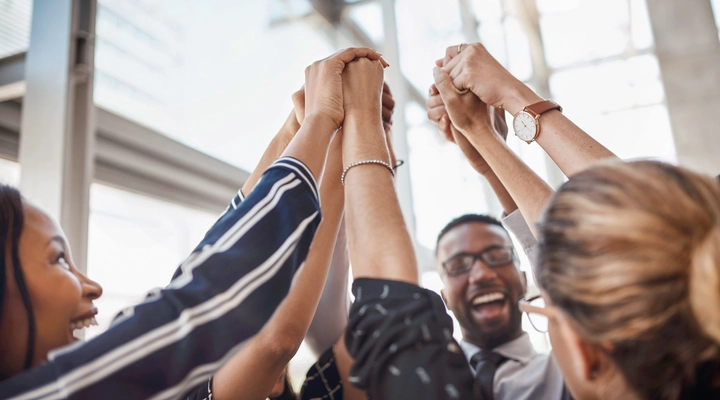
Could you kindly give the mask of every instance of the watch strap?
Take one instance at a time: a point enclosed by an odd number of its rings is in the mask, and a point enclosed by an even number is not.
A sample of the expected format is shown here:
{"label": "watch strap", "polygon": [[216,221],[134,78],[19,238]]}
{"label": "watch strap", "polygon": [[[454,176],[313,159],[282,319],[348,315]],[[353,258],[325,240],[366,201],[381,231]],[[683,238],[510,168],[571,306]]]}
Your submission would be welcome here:
{"label": "watch strap", "polygon": [[532,115],[536,118],[542,114],[547,112],[553,110],[557,109],[558,111],[562,112],[562,107],[558,104],[550,100],[544,100],[525,107],[524,110]]}

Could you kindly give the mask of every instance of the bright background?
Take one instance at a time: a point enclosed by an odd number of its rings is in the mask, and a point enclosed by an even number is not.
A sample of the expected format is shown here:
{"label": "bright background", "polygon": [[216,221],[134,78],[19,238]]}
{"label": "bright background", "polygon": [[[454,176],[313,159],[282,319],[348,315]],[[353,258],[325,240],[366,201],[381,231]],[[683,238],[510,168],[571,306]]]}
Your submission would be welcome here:
{"label": "bright background", "polygon": [[[290,95],[302,85],[304,67],[338,49],[344,43],[335,28],[315,13],[307,0],[98,0],[95,101],[99,105],[226,162],[249,171],[253,169],[263,151],[292,108]],[[565,114],[622,158],[650,157],[675,162],[675,150],[645,0],[537,0],[551,98],[563,105]],[[149,288],[166,285],[177,265],[187,256],[217,215],[97,184],[91,190],[88,276],[101,282],[106,292],[99,302],[101,327],[89,331],[91,336],[103,331],[117,310],[140,301]],[[404,111],[406,118],[410,170],[417,242],[426,252],[433,249],[437,233],[450,219],[468,212],[487,212],[490,208],[479,176],[468,166],[455,146],[444,142],[425,116],[424,105],[410,102]],[[422,94],[431,85],[434,60],[443,56],[445,47],[466,41],[461,30],[460,2],[456,0],[396,0],[400,66],[409,83]],[[469,0],[479,24],[478,35],[491,52],[518,77],[532,84],[533,72],[530,41],[512,9],[513,0]],[[26,50],[28,44],[31,8],[30,0],[0,0],[0,58]],[[374,42],[384,42],[381,4],[367,0],[351,7],[350,17]],[[551,167],[539,146],[522,144],[511,134],[508,140],[512,148],[542,177],[548,180]],[[0,158],[0,181],[18,184],[20,165]],[[292,375],[297,382],[313,359],[304,347],[293,362]],[[442,285],[436,272],[423,272],[423,284],[437,291]],[[536,346],[545,352],[549,348],[545,338],[526,326]],[[717,22],[720,11],[720,0],[713,0]]]}

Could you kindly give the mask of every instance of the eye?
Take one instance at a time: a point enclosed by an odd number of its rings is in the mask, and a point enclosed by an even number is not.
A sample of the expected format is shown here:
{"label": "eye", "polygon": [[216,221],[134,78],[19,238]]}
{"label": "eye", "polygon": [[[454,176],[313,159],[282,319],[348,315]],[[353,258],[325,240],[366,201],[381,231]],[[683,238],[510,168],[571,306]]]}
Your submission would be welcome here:
{"label": "eye", "polygon": [[55,264],[59,264],[66,269],[70,269],[69,265],[66,260],[65,257],[66,257],[64,252],[61,252],[57,257],[55,261]]}

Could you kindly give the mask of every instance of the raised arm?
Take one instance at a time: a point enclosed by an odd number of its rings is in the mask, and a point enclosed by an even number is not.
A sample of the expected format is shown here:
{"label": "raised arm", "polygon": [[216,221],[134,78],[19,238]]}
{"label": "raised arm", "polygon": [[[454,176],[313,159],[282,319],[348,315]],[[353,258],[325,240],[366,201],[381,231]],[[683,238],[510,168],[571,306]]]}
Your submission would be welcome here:
{"label": "raised arm", "polygon": [[[436,125],[444,138],[449,141],[457,144],[463,154],[474,170],[485,178],[498,198],[505,214],[509,215],[519,208],[510,194],[492,169],[475,148],[464,136],[460,134],[450,120],[445,105],[435,84],[429,89],[429,95],[426,105],[428,119]],[[487,114],[490,120],[490,124],[502,138],[506,139],[508,131],[503,110],[487,105],[488,109]]]}
{"label": "raised arm", "polygon": [[265,399],[284,370],[291,358],[295,355],[307,332],[316,309],[328,272],[342,214],[344,194],[340,186],[342,130],[333,139],[328,152],[328,158],[320,188],[320,199],[324,216],[312,244],[305,264],[291,290],[268,322],[258,334],[217,372],[212,383],[212,397],[217,400],[238,399]]}
{"label": "raised arm", "polygon": [[[390,170],[380,163],[361,164],[346,170],[353,163],[371,160],[388,163],[390,157],[380,122],[380,86],[382,71],[379,65],[361,60],[348,66],[344,81],[346,115],[343,151],[345,169],[346,219],[351,263],[353,267],[355,300],[344,339],[336,349],[339,370],[343,373],[342,359],[353,357],[351,374],[345,381],[366,391],[369,398],[411,398],[415,399],[468,398],[472,395],[472,378],[463,357],[452,338],[452,323],[439,296],[417,286],[418,272],[411,241],[401,213]],[[457,352],[448,351],[450,345],[455,346]]]}
{"label": "raised arm", "polygon": [[464,136],[480,154],[497,176],[517,204],[532,230],[539,218],[546,203],[554,191],[545,182],[508,148],[503,138],[494,131],[489,117],[488,108],[480,99],[471,92],[461,93],[456,88],[448,75],[443,69],[436,67],[434,73],[435,83],[439,91],[453,125],[457,128],[462,135],[455,135],[455,140],[462,143]]}
{"label": "raised arm", "polygon": [[[286,157],[300,158],[307,161],[309,167],[316,179],[320,179],[325,161],[325,153],[332,134],[342,125],[344,117],[342,85],[342,73],[347,63],[359,58],[365,58],[385,63],[380,53],[368,48],[349,48],[338,52],[323,60],[314,63],[305,70],[305,117],[295,138],[288,146],[282,155]],[[322,157],[318,152],[323,152]]]}
{"label": "raised arm", "polygon": [[[491,56],[481,43],[462,45],[460,53],[457,46],[451,46],[446,51],[443,67],[449,74],[455,87],[462,90],[469,89],[485,103],[498,108],[502,108],[514,115],[527,106],[543,100],[526,85],[514,77]],[[541,115],[542,130],[536,140],[561,169],[565,175],[569,177],[586,168],[597,161],[610,158],[617,158],[614,154],[573,123],[559,111],[555,110]]]}

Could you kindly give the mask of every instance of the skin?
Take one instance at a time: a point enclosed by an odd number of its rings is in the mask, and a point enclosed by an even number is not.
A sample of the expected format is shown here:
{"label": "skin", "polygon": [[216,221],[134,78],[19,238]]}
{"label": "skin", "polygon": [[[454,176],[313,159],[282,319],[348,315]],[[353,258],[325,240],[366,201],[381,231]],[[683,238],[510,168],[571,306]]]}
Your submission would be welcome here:
{"label": "skin", "polygon": [[[48,351],[68,345],[77,340],[72,334],[69,323],[91,317],[98,313],[93,301],[103,295],[101,286],[88,278],[74,266],[65,235],[59,224],[41,209],[28,202],[23,203],[25,223],[19,242],[19,257],[34,312],[37,333],[32,364],[33,367],[47,360]],[[0,352],[3,356],[0,362],[0,380],[22,372],[27,346],[29,324],[26,311],[23,305],[12,268],[6,268],[6,291],[0,328]],[[11,266],[11,260],[8,253],[6,263]]]}
{"label": "skin", "polygon": [[546,303],[546,315],[548,319],[548,333],[553,350],[552,354],[563,375],[565,383],[574,398],[580,400],[596,400],[612,398],[632,399],[639,399],[638,395],[632,390],[620,371],[608,356],[613,347],[610,343],[593,344],[582,338],[562,310],[553,305],[549,297],[544,291],[542,295]]}
{"label": "skin", "polygon": [[[462,46],[462,50],[458,53],[458,46],[448,46],[444,59],[437,64],[448,74],[454,87],[461,91],[469,90],[483,102],[496,108],[504,109],[514,115],[527,106],[543,100],[539,95],[505,69],[487,50],[480,42]],[[614,154],[573,123],[559,111],[555,110],[541,115],[541,131],[535,140],[555,162],[566,176],[570,177],[600,160],[617,158]],[[455,124],[457,119],[450,115],[450,120]]]}
{"label": "skin", "polygon": [[[521,313],[517,307],[517,301],[525,295],[526,287],[526,278],[514,262],[500,267],[491,268],[478,259],[468,273],[457,276],[448,276],[442,267],[441,262],[460,254],[473,254],[478,253],[492,246],[512,246],[512,242],[506,231],[499,226],[477,222],[472,222],[457,226],[446,233],[438,242],[437,260],[445,287],[442,291],[442,297],[459,322],[464,339],[483,349],[490,349],[519,337],[522,333],[521,322]],[[471,302],[476,296],[496,292],[504,294],[505,298],[501,304],[490,304],[474,307]]]}

